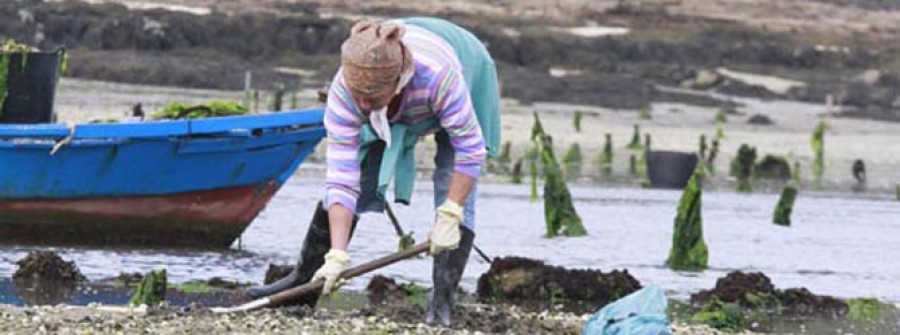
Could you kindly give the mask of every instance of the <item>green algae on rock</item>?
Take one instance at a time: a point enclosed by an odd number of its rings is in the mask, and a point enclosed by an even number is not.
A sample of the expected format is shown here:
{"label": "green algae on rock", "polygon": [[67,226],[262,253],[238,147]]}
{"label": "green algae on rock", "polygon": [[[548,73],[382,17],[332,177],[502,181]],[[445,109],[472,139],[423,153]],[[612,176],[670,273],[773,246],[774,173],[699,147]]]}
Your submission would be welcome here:
{"label": "green algae on rock", "polygon": [[[544,173],[544,208],[546,227],[546,237],[554,237],[559,235],[572,236],[583,236],[587,234],[580,217],[575,210],[571,195],[567,186],[561,169],[553,151],[552,137],[544,132],[538,116],[535,112],[534,117],[535,121],[532,131],[532,139],[539,150],[540,157],[540,163]],[[536,188],[536,172],[533,172],[532,184],[533,196]]]}
{"label": "green algae on rock", "polygon": [[674,223],[674,230],[671,249],[666,263],[670,268],[677,270],[698,271],[706,268],[708,260],[708,250],[703,237],[702,213],[701,209],[702,192],[701,181],[702,173],[695,171],[684,190],[678,206],[677,213]]}
{"label": "green algae on rock", "polygon": [[824,173],[825,166],[824,161],[824,134],[827,126],[824,120],[820,120],[814,129],[810,142],[814,155],[814,161],[811,169],[813,174],[813,185],[815,189],[820,190],[822,187],[822,177]]}
{"label": "green algae on rock", "polygon": [[579,176],[581,170],[582,160],[582,154],[578,143],[572,143],[565,155],[563,159],[563,163],[565,167],[565,177],[568,179],[573,179]]}
{"label": "green algae on rock", "polygon": [[640,126],[636,124],[633,127],[633,133],[632,138],[630,142],[627,147],[629,149],[635,150],[639,150],[643,147],[642,146],[640,139]]}
{"label": "green algae on rock", "polygon": [[610,180],[612,175],[613,153],[613,145],[612,141],[611,134],[607,133],[605,136],[605,141],[603,149],[600,156],[598,160],[598,165],[600,168],[600,173],[603,180],[608,181]]}
{"label": "green algae on rock", "polygon": [[167,277],[165,269],[161,269],[152,271],[146,274],[129,301],[129,305],[133,306],[146,305],[152,307],[154,307],[165,301],[167,286]]}
{"label": "green algae on rock", "polygon": [[736,157],[732,160],[730,168],[730,175],[738,179],[738,192],[752,192],[753,187],[752,182],[754,167],[757,155],[755,146],[754,148],[746,144],[742,144],[739,149]]}
{"label": "green algae on rock", "polygon": [[791,226],[791,215],[793,206],[798,192],[796,187],[787,184],[783,189],[780,197],[775,209],[773,217],[773,223],[780,225],[787,226]]}
{"label": "green algae on rock", "polygon": [[581,126],[582,122],[583,114],[581,110],[576,110],[574,114],[573,121],[573,127],[575,131],[580,133],[582,128]]}

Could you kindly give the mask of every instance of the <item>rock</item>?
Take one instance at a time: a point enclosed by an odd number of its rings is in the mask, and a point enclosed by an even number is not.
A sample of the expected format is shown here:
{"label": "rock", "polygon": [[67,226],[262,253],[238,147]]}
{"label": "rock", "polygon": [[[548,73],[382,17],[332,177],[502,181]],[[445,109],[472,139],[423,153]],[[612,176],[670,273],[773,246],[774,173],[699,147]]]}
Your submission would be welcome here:
{"label": "rock", "polygon": [[775,123],[767,116],[763,114],[755,114],[748,118],[747,123],[753,125],[771,125]]}
{"label": "rock", "polygon": [[704,290],[692,295],[690,299],[693,304],[705,304],[713,299],[717,299],[723,302],[738,303],[744,306],[750,305],[747,299],[747,294],[775,294],[775,288],[770,279],[762,273],[758,272],[745,273],[740,271],[729,272],[725,277],[717,279],[715,287],[711,290]]}
{"label": "rock", "polygon": [[746,309],[769,309],[776,306],[781,306],[781,312],[789,314],[806,315],[840,316],[846,314],[848,308],[846,303],[838,299],[828,296],[821,296],[813,294],[805,288],[792,288],[778,291],[767,276],[761,272],[746,273],[739,271],[734,271],[717,280],[716,286],[711,290],[704,290],[692,295],[690,299],[692,304],[703,305],[715,300],[727,303],[735,303]]}
{"label": "rock", "polygon": [[582,269],[570,269],[547,265],[538,260],[516,257],[495,258],[489,270],[479,278],[477,288],[477,297],[484,301],[505,301],[523,305],[547,303],[581,303],[590,310],[594,310],[642,288],[639,281],[629,274],[627,270],[604,273],[598,270]]}
{"label": "rock", "polygon": [[713,70],[707,70],[705,69],[697,71],[696,77],[693,80],[690,85],[692,88],[704,90],[714,87],[722,81],[722,76]]}
{"label": "rock", "polygon": [[768,154],[754,166],[754,175],[756,178],[780,180],[785,181],[791,178],[791,169],[787,159],[781,156],[769,155]]}
{"label": "rock", "polygon": [[16,262],[18,267],[13,276],[14,281],[20,282],[27,281],[49,281],[64,284],[73,284],[86,280],[74,263],[64,261],[57,253],[50,251],[35,251],[29,253],[26,257]]}
{"label": "rock", "polygon": [[375,275],[370,281],[366,288],[367,296],[371,306],[405,302],[410,299],[417,300],[424,302],[427,289],[413,283],[399,284],[393,279],[380,275]]}

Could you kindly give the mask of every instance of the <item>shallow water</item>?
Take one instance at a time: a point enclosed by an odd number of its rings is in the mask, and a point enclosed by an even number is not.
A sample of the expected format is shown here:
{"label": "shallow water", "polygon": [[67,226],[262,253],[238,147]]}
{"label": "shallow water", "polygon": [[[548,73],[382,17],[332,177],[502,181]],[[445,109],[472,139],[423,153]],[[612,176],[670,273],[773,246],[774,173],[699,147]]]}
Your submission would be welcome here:
{"label": "shallow water", "polygon": [[[541,203],[530,203],[528,185],[485,184],[479,186],[477,245],[491,256],[515,255],[541,259],[551,264],[575,268],[626,269],[642,282],[660,285],[674,298],[683,299],[693,292],[714,286],[716,279],[735,269],[765,272],[779,288],[805,286],[815,293],[845,297],[871,296],[900,303],[900,204],[895,201],[800,195],[795,206],[792,227],[786,228],[771,224],[771,215],[778,196],[774,194],[739,194],[727,192],[705,192],[703,200],[704,235],[710,250],[709,270],[699,273],[678,273],[663,267],[671,242],[672,222],[680,192],[676,191],[574,186],[571,190],[578,210],[590,235],[586,237],[547,239],[542,237],[544,226]],[[154,250],[116,250],[53,248],[67,260],[74,260],[84,274],[92,280],[115,276],[122,272],[142,272],[165,267],[172,282],[219,277],[242,281],[261,282],[268,263],[294,263],[315,202],[322,193],[320,179],[295,177],[290,180],[242,236],[242,251],[219,252]],[[356,264],[396,251],[397,239],[386,217],[378,213],[363,216],[350,247],[351,257]],[[430,181],[418,182],[412,207],[394,206],[404,230],[413,230],[418,241],[423,241],[430,226],[433,213]],[[377,272],[381,274],[430,285],[431,258],[421,258],[400,263]],[[4,246],[0,248],[0,277],[10,277],[15,270],[15,261],[25,256],[31,248]],[[462,283],[466,291],[474,290],[478,276],[489,267],[473,253]],[[351,282],[350,289],[362,289],[369,280],[367,276]]]}

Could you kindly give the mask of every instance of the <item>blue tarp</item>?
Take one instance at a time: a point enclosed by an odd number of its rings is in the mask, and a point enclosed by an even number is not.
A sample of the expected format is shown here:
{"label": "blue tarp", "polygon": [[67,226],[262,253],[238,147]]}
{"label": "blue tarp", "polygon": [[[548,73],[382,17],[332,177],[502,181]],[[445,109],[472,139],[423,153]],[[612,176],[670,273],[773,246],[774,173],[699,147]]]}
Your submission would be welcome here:
{"label": "blue tarp", "polygon": [[605,306],[588,320],[583,329],[583,335],[671,335],[666,315],[667,301],[661,290],[655,286],[649,286],[642,289]]}

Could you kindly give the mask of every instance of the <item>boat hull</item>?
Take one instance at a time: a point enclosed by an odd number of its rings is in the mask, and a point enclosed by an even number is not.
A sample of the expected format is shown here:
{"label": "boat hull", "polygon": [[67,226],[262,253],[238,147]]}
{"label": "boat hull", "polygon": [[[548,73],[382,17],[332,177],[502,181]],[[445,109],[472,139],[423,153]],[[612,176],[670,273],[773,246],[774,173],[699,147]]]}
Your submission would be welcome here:
{"label": "boat hull", "polygon": [[136,245],[145,246],[203,248],[228,248],[253,220],[280,187],[275,181],[259,185],[154,196],[110,197],[79,199],[13,200],[0,201],[0,239],[5,243],[27,245],[93,245],[116,246]]}
{"label": "boat hull", "polygon": [[229,248],[325,135],[321,109],[265,115],[108,125],[80,125],[71,130],[59,125],[0,126],[0,244],[131,246],[215,248]]}

